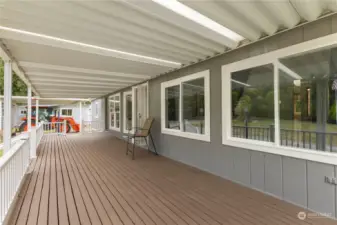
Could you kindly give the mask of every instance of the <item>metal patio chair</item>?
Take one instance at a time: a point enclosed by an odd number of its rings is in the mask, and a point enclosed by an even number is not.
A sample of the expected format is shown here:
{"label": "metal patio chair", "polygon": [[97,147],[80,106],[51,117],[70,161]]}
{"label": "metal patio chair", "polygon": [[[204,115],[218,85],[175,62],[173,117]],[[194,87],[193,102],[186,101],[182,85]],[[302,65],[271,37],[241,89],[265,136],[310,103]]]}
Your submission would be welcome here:
{"label": "metal patio chair", "polygon": [[[130,129],[127,138],[126,154],[127,156],[129,152],[132,153],[132,159],[134,159],[135,151],[135,146],[137,138],[139,139],[143,138],[148,148],[147,148],[149,152],[153,152],[150,150],[150,146],[147,139],[149,137],[151,140],[154,150],[153,154],[158,155],[152,136],[151,132],[151,128],[154,121],[154,118],[150,117],[144,122],[144,124],[142,128],[138,127],[136,127],[132,130],[134,130],[134,133],[130,133]],[[128,147],[131,145],[132,143],[132,147]]]}

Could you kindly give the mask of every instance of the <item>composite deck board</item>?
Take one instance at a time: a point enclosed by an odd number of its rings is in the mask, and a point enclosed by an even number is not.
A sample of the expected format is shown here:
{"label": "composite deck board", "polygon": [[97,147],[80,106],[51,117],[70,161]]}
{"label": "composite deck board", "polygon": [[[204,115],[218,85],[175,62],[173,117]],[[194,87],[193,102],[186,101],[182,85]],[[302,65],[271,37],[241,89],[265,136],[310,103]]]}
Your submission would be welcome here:
{"label": "composite deck board", "polygon": [[296,206],[207,173],[160,156],[155,156],[137,148],[135,161],[125,154],[125,142],[105,133],[79,135],[44,135],[38,150],[38,156],[32,165],[32,169],[21,190],[17,204],[11,218],[9,225],[124,225],[202,225],[206,224],[215,225],[225,224],[230,225],[284,225],[293,224],[306,225],[337,224],[337,221],[324,218],[309,218],[302,221],[297,218],[298,211],[308,211]]}

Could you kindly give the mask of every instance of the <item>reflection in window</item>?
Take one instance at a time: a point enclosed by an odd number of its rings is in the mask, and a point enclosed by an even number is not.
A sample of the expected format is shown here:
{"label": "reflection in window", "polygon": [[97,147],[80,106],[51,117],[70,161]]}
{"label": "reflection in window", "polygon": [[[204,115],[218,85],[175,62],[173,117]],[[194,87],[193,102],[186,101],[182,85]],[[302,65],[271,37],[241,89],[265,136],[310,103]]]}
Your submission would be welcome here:
{"label": "reflection in window", "polygon": [[204,78],[198,79],[182,83],[183,101],[183,131],[192,133],[205,134],[205,116],[204,111],[205,113],[204,96]]}
{"label": "reflection in window", "polygon": [[232,73],[231,76],[231,85],[232,89],[231,93],[232,105],[231,111],[232,117],[232,137],[258,140],[265,141],[274,142],[274,78],[273,65],[269,64],[270,65],[261,66],[253,68]]}
{"label": "reflection in window", "polygon": [[279,73],[280,123],[280,145],[320,150],[329,151],[337,151],[337,120],[336,116],[337,72],[337,54],[336,49],[326,49],[304,54],[293,57],[288,57],[280,60],[281,65]]}
{"label": "reflection in window", "polygon": [[166,104],[166,117],[167,119],[166,124],[166,128],[180,130],[180,118],[179,114],[180,104],[180,86],[178,85],[166,88],[165,100]]}

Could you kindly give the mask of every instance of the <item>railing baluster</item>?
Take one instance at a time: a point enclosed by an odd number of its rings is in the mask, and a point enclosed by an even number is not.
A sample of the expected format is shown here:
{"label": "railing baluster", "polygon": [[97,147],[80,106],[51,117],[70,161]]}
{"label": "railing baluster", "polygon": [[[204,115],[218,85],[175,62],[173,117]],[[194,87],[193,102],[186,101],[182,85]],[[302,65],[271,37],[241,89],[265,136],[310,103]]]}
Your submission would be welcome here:
{"label": "railing baluster", "polygon": [[305,148],[305,131],[302,131],[303,135],[303,141],[302,139],[303,144],[303,148]]}
{"label": "railing baluster", "polygon": [[330,152],[332,152],[333,139],[333,135],[331,133],[330,135]]}
{"label": "railing baluster", "polygon": [[309,149],[312,149],[312,138],[311,135],[312,137],[312,133],[310,130],[309,132]]}

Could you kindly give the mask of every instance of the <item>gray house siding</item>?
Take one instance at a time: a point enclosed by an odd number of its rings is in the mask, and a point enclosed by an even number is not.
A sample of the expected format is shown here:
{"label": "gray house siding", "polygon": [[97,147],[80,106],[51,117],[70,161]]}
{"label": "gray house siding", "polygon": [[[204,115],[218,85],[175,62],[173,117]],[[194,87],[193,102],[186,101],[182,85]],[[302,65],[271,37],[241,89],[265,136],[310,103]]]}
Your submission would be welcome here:
{"label": "gray house siding", "polygon": [[[318,212],[329,213],[332,217],[336,217],[337,190],[335,186],[324,182],[324,176],[336,176],[337,170],[336,166],[287,157],[255,151],[222,145],[221,94],[221,66],[230,63],[309,40],[337,32],[337,16],[335,15],[317,21],[238,49],[228,53],[176,71],[149,81],[149,114],[156,119],[152,131],[159,153],[164,156],[200,169],[263,192]],[[210,102],[211,122],[210,127],[211,141],[207,142],[174,136],[161,133],[161,109],[160,105],[161,83],[170,80],[198,72],[210,69]],[[117,131],[116,136],[122,136]]]}

